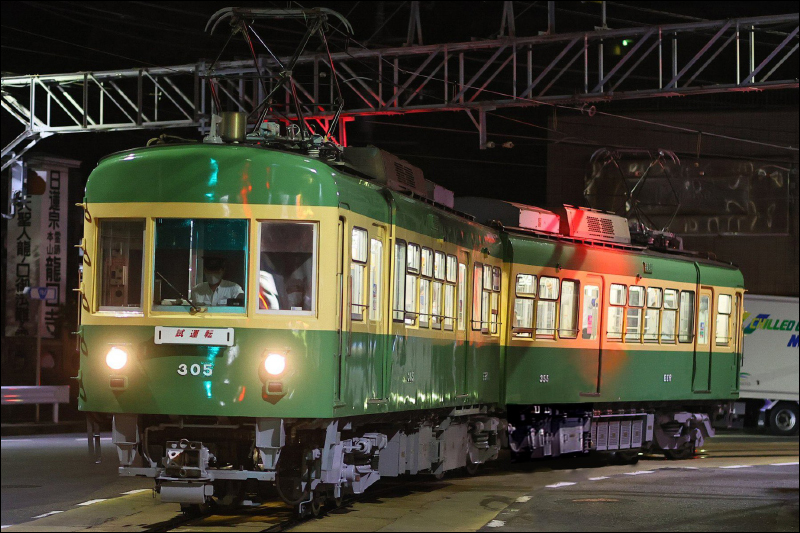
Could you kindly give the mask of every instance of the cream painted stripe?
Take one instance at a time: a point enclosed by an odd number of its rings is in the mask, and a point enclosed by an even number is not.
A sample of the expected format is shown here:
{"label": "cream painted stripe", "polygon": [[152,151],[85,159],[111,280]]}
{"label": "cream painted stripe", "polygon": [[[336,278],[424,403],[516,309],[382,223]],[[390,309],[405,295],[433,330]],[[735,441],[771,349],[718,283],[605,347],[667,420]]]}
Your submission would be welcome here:
{"label": "cream painted stripe", "polygon": [[598,477],[592,477],[588,479],[591,481],[597,481],[606,479],[610,479],[610,477],[608,476],[600,476]]}
{"label": "cream painted stripe", "polygon": [[105,501],[109,500],[106,498],[102,498],[104,499],[96,499],[87,501],[82,503],[76,504],[78,506],[86,506]]}
{"label": "cream painted stripe", "polygon": [[724,466],[720,467],[722,469],[735,469],[750,468],[754,466],[752,465],[732,465],[728,466]]}
{"label": "cream painted stripe", "polygon": [[123,495],[130,495],[139,493],[152,491],[154,489],[150,489],[147,488],[143,489],[139,489],[131,490],[121,493]]}
{"label": "cream painted stripe", "polygon": [[65,512],[61,510],[55,510],[57,511],[53,511],[38,515],[37,515],[31,518],[34,519],[38,519],[57,514]]}
{"label": "cream painted stripe", "polygon": [[576,485],[576,483],[574,482],[561,482],[554,484],[550,485],[546,485],[547,488],[559,488],[567,486]]}
{"label": "cream painted stripe", "polygon": [[646,474],[651,474],[656,472],[654,471],[645,470],[643,471],[638,471],[626,473],[623,475],[634,476]]}
{"label": "cream painted stripe", "polygon": [[791,466],[800,464],[798,461],[796,461],[794,462],[778,463],[770,464],[770,466]]}

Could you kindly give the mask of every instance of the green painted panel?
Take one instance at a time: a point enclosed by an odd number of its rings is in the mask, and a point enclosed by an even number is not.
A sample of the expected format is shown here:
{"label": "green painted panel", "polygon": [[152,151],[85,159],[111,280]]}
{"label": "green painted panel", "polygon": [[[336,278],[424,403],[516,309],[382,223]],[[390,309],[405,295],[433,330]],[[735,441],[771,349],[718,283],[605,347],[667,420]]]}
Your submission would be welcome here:
{"label": "green painted panel", "polygon": [[[692,393],[692,378],[693,352],[673,352],[634,350],[628,351],[605,351],[602,355],[602,371],[600,385],[600,396],[582,396],[581,393],[594,392],[597,373],[597,352],[593,350],[565,349],[541,349],[536,351],[520,347],[508,347],[506,357],[506,403],[513,404],[613,402],[620,401],[660,401],[719,398],[726,399],[737,397],[735,382],[737,373],[735,354],[715,354],[713,360],[711,394],[700,395]],[[546,382],[539,381],[542,375],[549,376]]]}
{"label": "green painted panel", "polygon": [[239,204],[252,203],[290,205],[337,206],[339,201],[331,167],[319,161],[293,154],[244,146],[199,144],[134,149],[114,154],[102,160],[89,177],[86,188],[86,200],[93,203],[150,202],[227,203]]}
{"label": "green painted panel", "polygon": [[[332,413],[334,359],[331,355],[337,339],[336,333],[299,330],[264,331],[245,329],[235,329],[235,345],[231,347],[214,347],[183,345],[154,345],[154,327],[123,327],[83,326],[84,349],[81,358],[79,408],[85,411],[155,413],[191,415],[286,417],[330,417]],[[280,378],[267,381],[282,381],[285,394],[281,396],[263,396],[266,375],[262,370],[264,357],[268,351],[287,353],[287,368]],[[130,352],[128,364],[120,371],[113,371],[106,365],[105,356],[112,345],[119,345]],[[212,376],[177,374],[180,363],[188,366],[213,364]],[[127,377],[127,390],[115,391],[109,387],[110,375]]]}

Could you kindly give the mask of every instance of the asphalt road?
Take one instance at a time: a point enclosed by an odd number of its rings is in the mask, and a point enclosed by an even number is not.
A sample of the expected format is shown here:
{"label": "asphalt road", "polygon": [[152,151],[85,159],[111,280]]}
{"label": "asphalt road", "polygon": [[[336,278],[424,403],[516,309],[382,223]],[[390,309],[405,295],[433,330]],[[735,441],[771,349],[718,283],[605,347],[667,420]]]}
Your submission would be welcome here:
{"label": "asphalt road", "polygon": [[140,479],[120,479],[117,472],[118,464],[117,454],[111,443],[110,434],[103,434],[101,440],[102,462],[97,464],[89,457],[86,434],[68,434],[64,435],[17,437],[5,437],[0,441],[1,449],[0,476],[2,480],[2,509],[1,518],[3,526],[28,521],[37,516],[59,510],[67,510],[87,501],[118,496],[122,493],[133,489],[152,488],[152,481]]}
{"label": "asphalt road", "polygon": [[297,531],[661,531],[798,531],[798,437],[783,438],[757,434],[726,432],[708,441],[703,451],[691,460],[669,461],[660,456],[646,456],[636,465],[607,465],[590,457],[513,463],[506,458],[486,466],[478,477],[450,476],[439,482],[427,475],[401,480],[383,480],[360,499],[319,519],[287,524],[292,512],[279,502],[229,514],[208,516],[187,523],[180,520],[177,504],[162,504],[152,497],[152,480],[116,477],[116,455],[108,440],[104,440],[103,464],[95,465],[88,457],[85,436],[77,435],[2,439],[2,523],[4,532],[41,530],[144,531],[159,523],[160,530],[261,531],[277,525]]}

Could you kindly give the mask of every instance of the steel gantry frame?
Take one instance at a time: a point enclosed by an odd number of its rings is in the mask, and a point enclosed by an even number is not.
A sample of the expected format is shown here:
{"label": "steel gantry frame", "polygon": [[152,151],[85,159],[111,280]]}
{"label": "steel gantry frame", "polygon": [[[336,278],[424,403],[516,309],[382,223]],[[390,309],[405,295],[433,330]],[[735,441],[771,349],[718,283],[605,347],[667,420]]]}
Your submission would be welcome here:
{"label": "steel gantry frame", "polygon": [[[502,31],[507,27],[509,35],[492,40],[376,49],[350,49],[330,54],[318,53],[301,55],[292,74],[306,121],[326,129],[335,109],[332,77],[337,76],[346,102],[342,117],[466,110],[478,130],[481,148],[486,144],[486,112],[500,108],[557,104],[583,106],[599,101],[694,95],[727,92],[798,88],[798,13],[793,14],[615,29],[600,28],[589,32],[516,37],[510,2],[505,2]],[[254,120],[256,108],[278,80],[276,61],[268,56],[259,56],[257,68],[253,61],[217,62],[212,72],[205,62],[177,66],[66,74],[2,77],[2,108],[23,125],[24,131],[1,151],[3,170],[40,140],[54,134],[89,131],[113,131],[148,128],[197,127],[206,132],[213,104],[205,80],[216,79],[223,110],[244,111]],[[409,40],[422,35],[417,16],[409,22]],[[287,113],[290,95],[288,87],[284,92]],[[257,73],[267,80],[260,84]]]}

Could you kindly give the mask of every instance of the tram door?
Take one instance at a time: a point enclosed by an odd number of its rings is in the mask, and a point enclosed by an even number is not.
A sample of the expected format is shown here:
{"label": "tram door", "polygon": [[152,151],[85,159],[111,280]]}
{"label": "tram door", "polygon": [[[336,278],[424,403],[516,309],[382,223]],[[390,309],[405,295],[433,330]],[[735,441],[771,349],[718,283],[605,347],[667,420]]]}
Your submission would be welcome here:
{"label": "tram door", "polygon": [[356,401],[382,400],[385,396],[384,377],[384,364],[386,348],[386,329],[387,319],[383,305],[387,267],[385,249],[386,227],[374,224],[367,227],[351,226],[346,230],[345,241],[350,244],[343,251],[349,264],[345,269],[347,284],[345,291],[345,323],[343,339],[344,363],[344,388],[349,399]]}
{"label": "tram door", "polygon": [[699,293],[697,309],[697,331],[695,336],[694,359],[693,392],[702,392],[710,390],[710,371],[713,346],[712,342],[713,306],[714,300],[712,287],[702,287]]}
{"label": "tram door", "polygon": [[468,373],[469,363],[469,333],[471,329],[469,320],[471,305],[469,301],[469,296],[472,292],[468,274],[470,270],[470,253],[466,251],[461,251],[458,256],[458,268],[455,301],[456,329],[456,341],[455,358],[457,389],[457,397],[469,396],[469,377]]}
{"label": "tram door", "polygon": [[583,365],[587,370],[587,384],[592,387],[580,393],[583,396],[594,396],[600,394],[600,388],[602,365],[602,355],[601,340],[603,327],[602,323],[603,309],[602,300],[604,292],[604,281],[602,277],[590,274],[585,280],[582,291],[581,322],[580,339],[588,344],[591,348]]}

